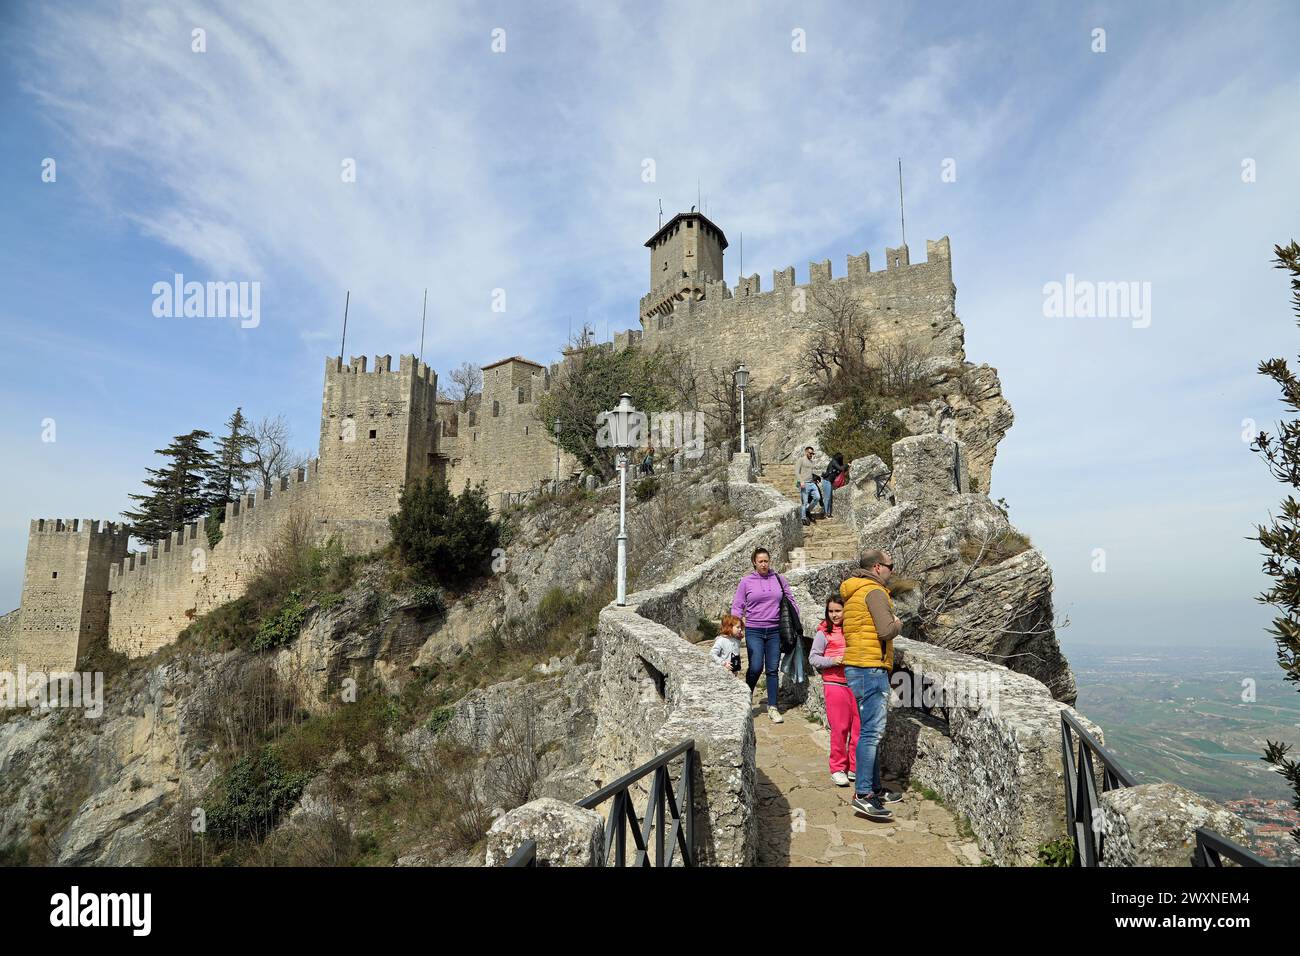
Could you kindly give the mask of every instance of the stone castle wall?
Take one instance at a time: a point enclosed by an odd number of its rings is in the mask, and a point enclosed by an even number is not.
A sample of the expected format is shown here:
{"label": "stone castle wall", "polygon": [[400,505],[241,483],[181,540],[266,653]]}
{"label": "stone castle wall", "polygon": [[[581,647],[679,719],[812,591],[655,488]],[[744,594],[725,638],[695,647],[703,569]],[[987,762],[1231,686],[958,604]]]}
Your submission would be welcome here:
{"label": "stone castle wall", "polygon": [[398,371],[392,371],[391,356],[377,356],[373,371],[368,372],[366,356],[355,357],[345,366],[337,356],[326,360],[320,434],[320,476],[316,508],[320,514],[333,518],[384,520],[396,511],[401,490],[408,479],[418,479],[435,470],[438,451],[437,376],[431,367],[408,355],[401,357]]}
{"label": "stone castle wall", "polygon": [[133,656],[145,655],[171,642],[197,616],[243,594],[290,519],[303,522],[304,529],[318,543],[336,536],[347,552],[371,551],[389,541],[388,516],[396,511],[401,490],[409,477],[420,478],[434,468],[437,451],[436,372],[407,354],[393,371],[391,356],[377,356],[370,372],[366,357],[353,357],[346,366],[337,356],[326,360],[321,419],[320,458],[277,484],[227,504],[221,539],[211,547],[201,523],[189,524],[143,554],[129,556],[113,569],[107,583],[114,604],[107,628],[110,647]]}
{"label": "stone castle wall", "polygon": [[0,672],[12,672],[16,666],[15,658],[19,618],[21,611],[20,607],[0,616]]}
{"label": "stone castle wall", "polygon": [[[908,341],[944,366],[960,366],[965,359],[963,329],[956,315],[949,238],[926,242],[927,262],[911,264],[907,246],[886,250],[886,268],[872,272],[869,254],[847,257],[847,274],[834,278],[830,260],[809,264],[809,283],[796,284],[793,266],[773,273],[773,290],[762,292],[758,275],[743,278],[733,290],[713,276],[721,273],[721,253],[693,273],[662,281],[641,300],[642,328],[616,333],[612,347],[620,350],[633,346],[676,349],[698,368],[731,368],[743,361],[751,371],[751,388],[763,389],[797,377],[810,336],[804,331],[819,299],[845,290],[857,301],[878,345]],[[482,482],[495,504],[499,492],[522,492],[550,482],[555,477],[555,447],[546,424],[536,418],[537,401],[563,371],[563,363],[547,368],[517,357],[485,369],[481,401],[471,409],[449,402],[440,402],[441,448],[452,489]],[[576,460],[562,452],[561,477],[568,477],[577,466]],[[680,289],[680,300],[670,299],[674,288]],[[659,268],[652,252],[652,274]],[[661,306],[667,295],[673,307]]]}
{"label": "stone castle wall", "polygon": [[346,550],[354,553],[372,550],[390,540],[387,520],[358,518],[333,519],[324,510],[320,464],[318,459],[294,475],[284,477],[276,488],[248,495],[227,505],[222,538],[211,547],[201,522],[192,523],[144,553],[133,554],[111,569],[107,586],[112,595],[112,611],[108,623],[109,646],[133,657],[148,654],[171,642],[197,616],[242,595],[291,518],[302,521],[309,534],[318,542],[337,535]]}
{"label": "stone castle wall", "polygon": [[[537,401],[552,381],[552,371],[521,359],[510,359],[484,370],[482,396],[474,409],[463,409],[453,402],[441,402],[438,413],[443,424],[440,440],[441,455],[446,460],[446,476],[452,491],[457,493],[467,484],[483,484],[495,506],[498,494],[525,492],[554,481],[556,473],[556,449],[548,424],[537,418]],[[573,455],[560,451],[560,478],[568,478],[578,467]]]}
{"label": "stone castle wall", "polygon": [[218,544],[210,546],[202,522],[191,523],[141,553],[129,553],[126,529],[92,522],[42,520],[32,522],[20,609],[0,620],[0,666],[9,670],[21,662],[31,669],[72,669],[90,641],[107,636],[110,646],[132,656],[148,654],[172,641],[195,617],[242,595],[290,520],[301,521],[303,532],[319,543],[336,537],[347,552],[371,552],[389,541],[388,516],[396,511],[404,483],[438,470],[437,378],[432,369],[408,354],[394,371],[391,356],[378,356],[370,372],[365,357],[355,357],[345,366],[338,357],[326,361],[321,420],[321,457],[276,484],[227,504]]}
{"label": "stone castle wall", "polygon": [[[645,315],[643,329],[616,334],[615,349],[638,344],[648,348],[671,347],[678,349],[698,367],[732,368],[743,361],[751,371],[751,387],[762,388],[780,383],[801,366],[801,356],[811,337],[804,331],[819,298],[844,288],[859,304],[878,344],[906,341],[956,366],[964,361],[964,334],[956,315],[949,239],[927,242],[927,262],[910,265],[907,247],[887,250],[885,270],[871,271],[869,254],[847,257],[847,275],[833,278],[830,260],[809,264],[809,283],[796,285],[794,267],[773,272],[773,290],[762,293],[758,275],[744,278],[733,290],[701,272],[694,283],[704,290],[702,299],[685,294],[669,313]],[[662,299],[662,289],[642,297],[643,315]],[[685,285],[693,284],[689,276],[680,281]]]}

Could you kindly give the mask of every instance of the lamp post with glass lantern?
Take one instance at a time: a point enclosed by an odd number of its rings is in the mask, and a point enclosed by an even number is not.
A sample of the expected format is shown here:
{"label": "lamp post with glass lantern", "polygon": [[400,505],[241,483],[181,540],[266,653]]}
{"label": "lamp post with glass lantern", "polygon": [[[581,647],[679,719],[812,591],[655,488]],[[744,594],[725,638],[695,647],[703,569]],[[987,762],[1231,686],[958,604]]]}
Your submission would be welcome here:
{"label": "lamp post with glass lantern", "polygon": [[745,407],[744,402],[745,390],[749,377],[749,373],[745,365],[741,363],[734,373],[734,379],[740,395],[740,454],[746,453],[745,428]]}
{"label": "lamp post with glass lantern", "polygon": [[623,393],[620,397],[618,407],[604,415],[609,428],[612,446],[618,449],[617,461],[620,474],[620,493],[619,532],[617,540],[617,593],[616,602],[618,606],[626,606],[627,537],[626,530],[626,488],[628,453],[638,436],[633,434],[633,424],[642,415],[632,406],[630,393]]}

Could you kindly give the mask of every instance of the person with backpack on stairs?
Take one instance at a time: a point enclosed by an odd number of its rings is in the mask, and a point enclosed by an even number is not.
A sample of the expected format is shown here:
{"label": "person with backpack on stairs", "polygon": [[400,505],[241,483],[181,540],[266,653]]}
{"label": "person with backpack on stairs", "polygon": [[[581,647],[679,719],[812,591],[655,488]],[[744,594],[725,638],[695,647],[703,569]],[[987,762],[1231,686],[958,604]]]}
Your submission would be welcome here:
{"label": "person with backpack on stairs", "polygon": [[822,474],[819,486],[821,491],[824,516],[831,519],[832,515],[834,489],[841,487],[847,482],[848,469],[844,462],[842,453],[835,453],[831,458]]}

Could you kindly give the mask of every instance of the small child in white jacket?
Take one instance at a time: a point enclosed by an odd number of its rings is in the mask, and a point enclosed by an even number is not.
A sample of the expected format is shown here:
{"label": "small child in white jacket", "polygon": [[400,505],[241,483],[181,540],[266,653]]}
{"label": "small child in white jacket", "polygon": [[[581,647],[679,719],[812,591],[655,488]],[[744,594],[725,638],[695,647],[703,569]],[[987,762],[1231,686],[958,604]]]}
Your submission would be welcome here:
{"label": "small child in white jacket", "polygon": [[709,655],[711,661],[730,670],[734,676],[739,677],[741,668],[739,639],[744,630],[739,617],[728,613],[723,615],[720,630]]}

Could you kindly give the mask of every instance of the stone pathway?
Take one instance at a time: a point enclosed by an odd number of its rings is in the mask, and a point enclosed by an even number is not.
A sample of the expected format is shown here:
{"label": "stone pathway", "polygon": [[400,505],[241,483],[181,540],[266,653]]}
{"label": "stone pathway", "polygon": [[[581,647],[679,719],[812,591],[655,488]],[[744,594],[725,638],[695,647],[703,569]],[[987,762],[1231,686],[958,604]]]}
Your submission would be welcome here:
{"label": "stone pathway", "polygon": [[[896,817],[891,823],[875,822],[855,813],[850,805],[854,787],[837,788],[830,780],[827,759],[829,751],[828,731],[796,711],[787,712],[784,724],[773,725],[763,709],[761,716],[755,716],[756,763],[757,866],[978,866],[984,861],[974,839],[960,835],[958,820],[948,809],[913,790],[903,791],[903,801],[890,805]],[[903,790],[898,781],[885,781],[896,790]]]}
{"label": "stone pathway", "polygon": [[[901,802],[889,805],[896,819],[888,823],[875,822],[852,811],[853,787],[835,787],[828,774],[829,735],[826,729],[795,710],[785,713],[785,722],[777,726],[766,716],[766,708],[755,706],[756,770],[757,864],[761,866],[957,866],[982,865],[983,858],[973,838],[961,835],[959,822],[949,809],[894,780],[885,782],[904,794]],[[800,567],[856,558],[856,535],[838,518],[820,520],[805,530],[805,545],[791,553],[791,565]],[[765,463],[761,480],[797,502],[791,463]],[[765,684],[761,679],[753,699],[757,705],[765,698]]]}

